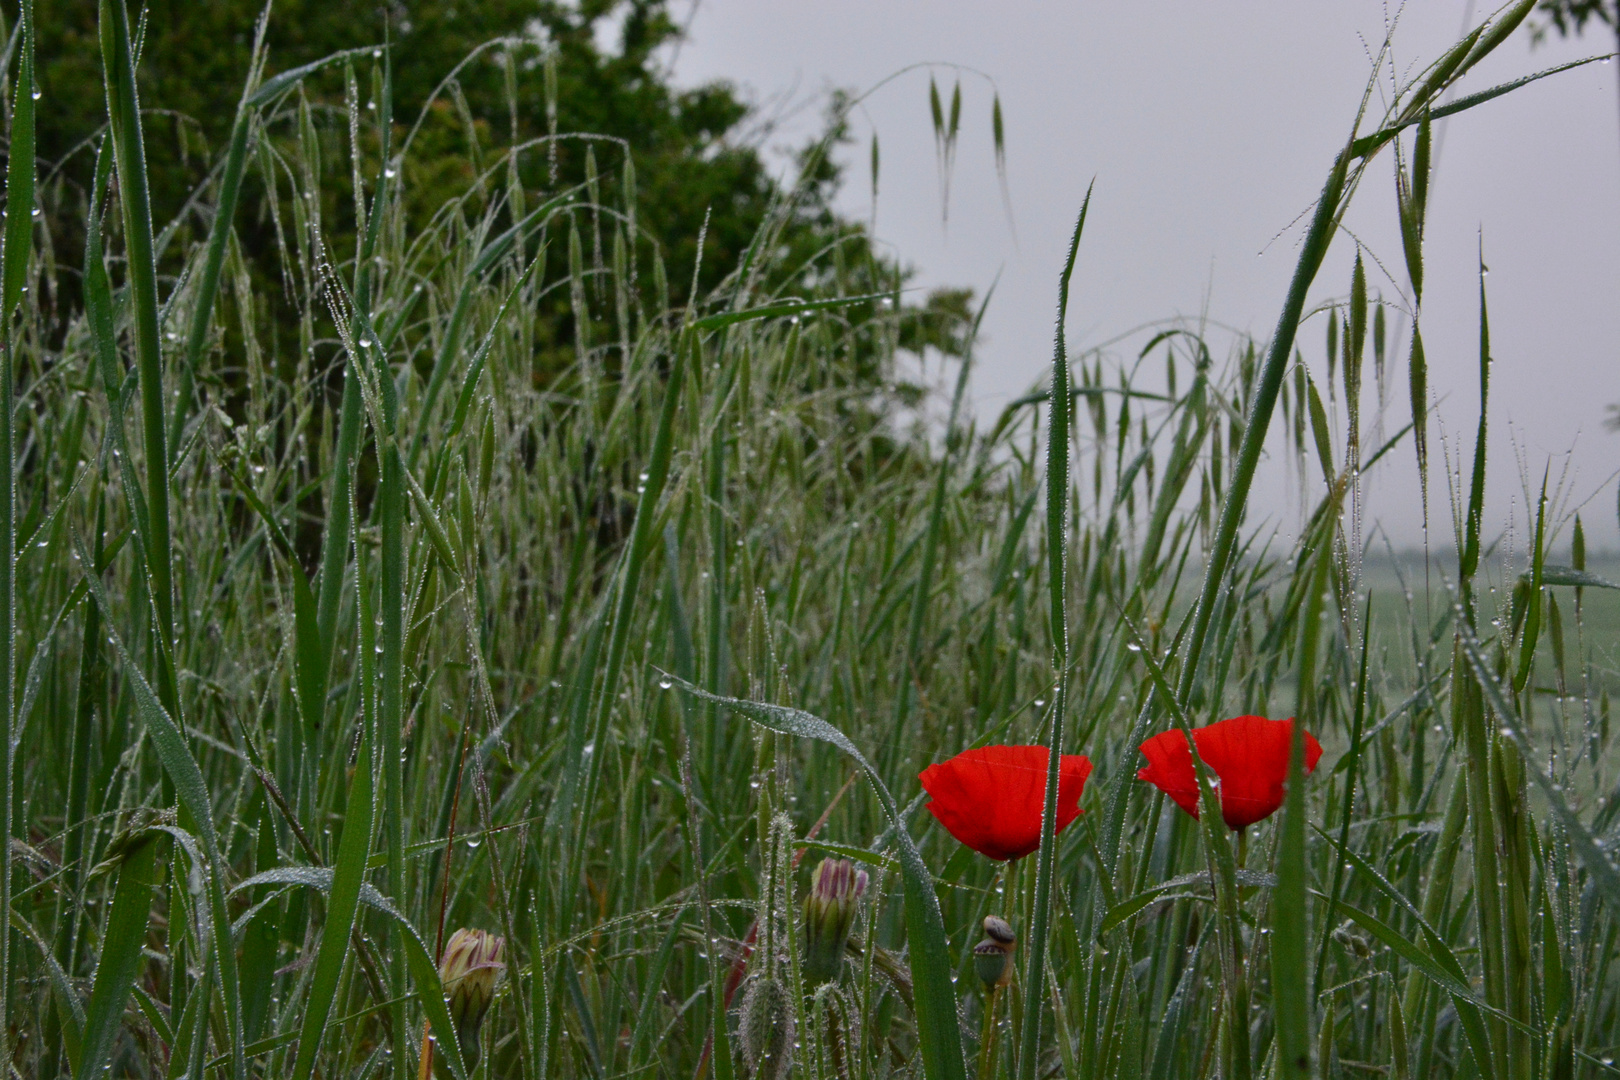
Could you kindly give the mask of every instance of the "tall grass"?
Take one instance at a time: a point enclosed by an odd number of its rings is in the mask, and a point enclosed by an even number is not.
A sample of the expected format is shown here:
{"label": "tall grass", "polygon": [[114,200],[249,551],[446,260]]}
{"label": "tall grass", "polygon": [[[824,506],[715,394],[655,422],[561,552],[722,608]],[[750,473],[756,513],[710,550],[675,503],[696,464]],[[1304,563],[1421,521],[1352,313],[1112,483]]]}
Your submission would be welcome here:
{"label": "tall grass", "polygon": [[[1413,422],[1385,444],[1361,443],[1362,356],[1393,353],[1359,259],[1342,305],[1304,310],[1348,202],[1393,147],[1413,318],[1419,319],[1430,119],[1488,102],[1502,87],[1440,102],[1530,11],[1530,0],[1505,8],[1411,81],[1384,115],[1359,115],[1332,162],[1272,338],[1218,343],[1169,325],[1132,358],[1068,350],[1060,320],[1051,380],[991,420],[966,416],[961,368],[942,448],[885,387],[914,377],[893,275],[835,245],[797,276],[771,263],[790,197],[719,291],[666,311],[669,266],[638,224],[633,164],[622,159],[621,202],[605,204],[594,168],[580,187],[526,192],[508,160],[548,154],[548,143],[479,147],[486,170],[419,228],[405,213],[419,152],[394,119],[387,50],[350,53],[266,80],[257,48],[201,242],[184,250],[147,202],[137,63],[159,64],[117,0],[102,0],[108,115],[88,196],[83,312],[44,305],[56,248],[34,242],[30,11],[13,40],[4,286],[3,546],[8,724],[8,933],[0,957],[6,1052],[20,1075],[567,1076],[965,1076],[976,1059],[1009,1076],[1599,1076],[1620,1049],[1620,799],[1608,702],[1615,688],[1611,585],[1587,570],[1578,523],[1569,567],[1554,559],[1567,526],[1543,499],[1525,551],[1486,535],[1487,297],[1480,292],[1481,417],[1466,484],[1455,489],[1456,556],[1435,559],[1442,599],[1362,591],[1359,484],[1371,468],[1426,468],[1427,376],[1417,327],[1408,342]],[[919,813],[917,770],[973,744],[1040,741],[1097,762],[1079,823],[1054,836],[1058,756],[1052,755],[1042,847],[1028,869],[1002,870],[957,844]],[[1240,713],[1299,716],[1329,752],[1307,779],[1298,740],[1283,813],[1235,844],[1210,811],[1197,824],[1133,777],[1144,736]],[[795,946],[805,871],[825,854],[861,861],[873,880],[837,987],[804,986]],[[474,1054],[458,1043],[437,965],[449,931],[467,925],[502,935],[507,968]],[[1292,544],[1244,515],[1265,450],[1312,476],[1316,505]],[[735,1010],[766,975],[788,985],[786,1059],[749,1060]],[[981,994],[971,952],[985,914],[1003,915],[1022,938],[1013,995]],[[1297,340],[1312,318],[1332,321],[1346,422],[1336,426]],[[247,213],[272,221],[284,242],[280,281],[255,285],[230,230]],[[537,366],[540,308],[563,289],[576,316],[575,361],[559,374]],[[317,109],[304,81],[340,75],[346,109]],[[38,198],[60,208],[81,197],[57,179]],[[337,201],[359,240],[335,250]],[[565,274],[547,277],[549,246],[568,251]]]}

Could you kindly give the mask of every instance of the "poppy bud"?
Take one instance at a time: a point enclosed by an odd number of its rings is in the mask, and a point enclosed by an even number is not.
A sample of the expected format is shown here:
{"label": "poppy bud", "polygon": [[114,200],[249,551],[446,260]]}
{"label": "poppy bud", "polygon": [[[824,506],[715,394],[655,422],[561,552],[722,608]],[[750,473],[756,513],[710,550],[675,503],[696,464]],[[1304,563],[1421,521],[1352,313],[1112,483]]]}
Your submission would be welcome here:
{"label": "poppy bud", "polygon": [[812,985],[835,981],[840,973],[847,940],[856,915],[859,900],[869,883],[865,870],[857,871],[848,859],[824,859],[818,865],[813,875],[811,890],[804,903],[805,945],[804,974]]}
{"label": "poppy bud", "polygon": [[987,989],[1007,985],[1011,980],[1013,968],[1012,957],[1016,949],[1017,939],[1012,927],[1004,920],[994,915],[986,916],[983,924],[986,936],[973,950],[976,971]]}
{"label": "poppy bud", "polygon": [[779,1080],[789,1075],[792,1063],[795,1024],[787,992],[774,976],[768,975],[754,978],[745,994],[740,1010],[739,1037],[746,1066],[755,1080]]}
{"label": "poppy bud", "polygon": [[478,1036],[482,1020],[493,998],[495,990],[506,969],[503,959],[504,939],[481,930],[461,928],[455,931],[446,946],[439,968],[439,973],[463,1058],[469,1070],[475,1065],[480,1054]]}

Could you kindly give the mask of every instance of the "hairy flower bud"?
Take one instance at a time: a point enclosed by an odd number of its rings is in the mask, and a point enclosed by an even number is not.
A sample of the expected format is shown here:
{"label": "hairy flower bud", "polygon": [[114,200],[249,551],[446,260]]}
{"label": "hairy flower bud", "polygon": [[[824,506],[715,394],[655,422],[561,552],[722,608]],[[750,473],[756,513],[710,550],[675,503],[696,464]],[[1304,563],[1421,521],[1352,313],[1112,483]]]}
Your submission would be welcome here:
{"label": "hairy flower bud", "polygon": [[438,969],[463,1058],[469,1070],[475,1065],[480,1053],[478,1036],[481,1023],[506,968],[503,961],[504,939],[481,930],[463,928],[454,931],[446,947]]}
{"label": "hairy flower bud", "polygon": [[986,916],[983,924],[986,936],[973,950],[976,971],[987,989],[1007,985],[1011,980],[1013,971],[1012,956],[1016,950],[1017,940],[1012,927],[1004,920],[994,915]]}
{"label": "hairy flower bud", "polygon": [[767,975],[754,978],[745,993],[740,1010],[739,1036],[744,1059],[751,1076],[758,1080],[779,1080],[788,1076],[791,1070],[795,1030],[794,1018],[787,991],[775,977]]}
{"label": "hairy flower bud", "polygon": [[856,870],[848,859],[823,859],[813,874],[811,890],[804,903],[805,946],[804,975],[812,986],[836,980],[841,970],[847,940],[856,915],[859,901],[869,882],[865,870]]}

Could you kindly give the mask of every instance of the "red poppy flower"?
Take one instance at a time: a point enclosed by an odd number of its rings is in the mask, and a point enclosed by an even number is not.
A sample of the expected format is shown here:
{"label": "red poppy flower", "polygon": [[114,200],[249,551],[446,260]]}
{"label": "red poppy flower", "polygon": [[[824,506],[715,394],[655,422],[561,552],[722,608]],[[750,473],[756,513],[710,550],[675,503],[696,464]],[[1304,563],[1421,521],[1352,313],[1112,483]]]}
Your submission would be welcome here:
{"label": "red poppy flower", "polygon": [[[1044,745],[988,746],[967,750],[945,762],[931,765],[918,777],[932,799],[926,807],[959,842],[994,860],[1014,860],[1034,852],[1039,845],[1049,753]],[[1080,755],[1061,756],[1056,828],[1060,832],[1080,814],[1078,805],[1085,781],[1092,769],[1089,759]]]}
{"label": "red poppy flower", "polygon": [[[1224,720],[1192,732],[1201,758],[1217,778],[1223,818],[1230,829],[1238,830],[1268,817],[1282,805],[1291,749],[1293,720],[1270,720],[1256,716],[1242,716]],[[1196,775],[1188,742],[1179,730],[1170,730],[1150,738],[1139,747],[1149,764],[1138,771],[1138,778],[1154,784],[1196,819],[1200,811]],[[1308,733],[1304,735],[1306,773],[1313,771],[1323,751],[1317,740]]]}

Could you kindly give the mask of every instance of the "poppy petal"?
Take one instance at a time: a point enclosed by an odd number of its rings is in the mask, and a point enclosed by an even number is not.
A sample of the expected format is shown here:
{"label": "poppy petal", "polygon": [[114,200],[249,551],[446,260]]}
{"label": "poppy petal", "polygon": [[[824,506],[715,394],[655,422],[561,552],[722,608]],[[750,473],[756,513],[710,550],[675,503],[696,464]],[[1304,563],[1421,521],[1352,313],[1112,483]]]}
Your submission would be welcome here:
{"label": "poppy petal", "polygon": [[[1220,721],[1192,732],[1200,756],[1218,779],[1223,818],[1230,829],[1240,829],[1271,816],[1282,804],[1291,748],[1293,720],[1271,720],[1256,716],[1242,716]],[[1138,777],[1156,785],[1188,813],[1198,817],[1198,797],[1196,775],[1185,736],[1178,731],[1168,731],[1151,738],[1139,748],[1150,764],[1138,771]],[[1315,737],[1304,733],[1306,773],[1313,771],[1323,751]]]}
{"label": "poppy petal", "polygon": [[[931,798],[926,808],[958,841],[989,858],[1006,861],[1026,856],[1038,848],[1044,802],[1048,749],[1039,745],[976,747],[924,770],[918,777]],[[1059,832],[1079,816],[1079,800],[1092,763],[1081,754],[1061,757],[1056,828]]]}

